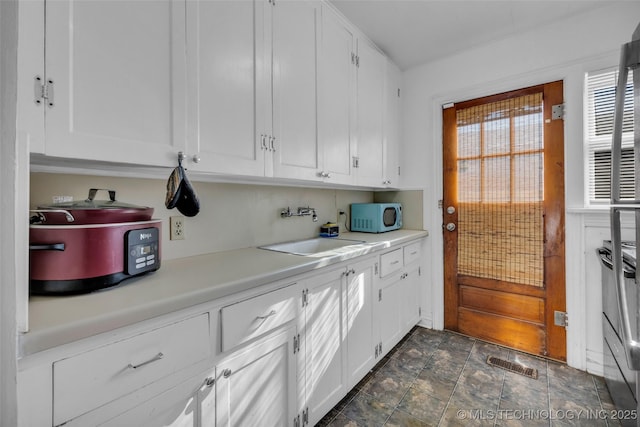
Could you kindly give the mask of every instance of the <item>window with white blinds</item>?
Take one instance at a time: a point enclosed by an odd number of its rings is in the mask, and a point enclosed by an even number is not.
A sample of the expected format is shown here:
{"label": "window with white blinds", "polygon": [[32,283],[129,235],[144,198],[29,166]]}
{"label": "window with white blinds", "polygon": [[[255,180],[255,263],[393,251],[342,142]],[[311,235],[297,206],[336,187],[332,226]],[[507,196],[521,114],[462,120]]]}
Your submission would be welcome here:
{"label": "window with white blinds", "polygon": [[[589,203],[594,204],[610,201],[611,169],[611,149],[614,115],[615,95],[618,76],[617,68],[589,73],[586,77],[586,118],[585,141],[587,153],[588,191]],[[626,87],[623,124],[621,174],[621,193],[623,199],[634,199],[634,176],[635,178],[633,147],[633,77],[630,71]]]}

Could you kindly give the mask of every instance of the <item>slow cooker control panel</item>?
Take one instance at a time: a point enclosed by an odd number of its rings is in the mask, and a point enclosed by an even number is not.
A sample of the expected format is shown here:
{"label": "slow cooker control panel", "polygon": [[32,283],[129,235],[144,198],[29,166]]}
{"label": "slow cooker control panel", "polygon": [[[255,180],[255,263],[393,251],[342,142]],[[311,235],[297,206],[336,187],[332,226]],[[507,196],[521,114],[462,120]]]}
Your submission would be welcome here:
{"label": "slow cooker control panel", "polygon": [[125,239],[127,258],[125,268],[125,273],[129,275],[135,275],[156,270],[160,267],[159,248],[159,228],[151,227],[149,228],[131,230],[126,233]]}

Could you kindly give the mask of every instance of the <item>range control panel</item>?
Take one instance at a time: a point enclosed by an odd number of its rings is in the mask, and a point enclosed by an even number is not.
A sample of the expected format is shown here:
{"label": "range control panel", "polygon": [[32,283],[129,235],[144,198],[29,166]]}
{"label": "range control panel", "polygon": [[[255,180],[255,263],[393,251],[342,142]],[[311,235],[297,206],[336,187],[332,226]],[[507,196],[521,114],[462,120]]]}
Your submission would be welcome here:
{"label": "range control panel", "polygon": [[159,229],[154,227],[132,230],[125,233],[125,246],[127,257],[125,265],[125,273],[129,275],[135,275],[156,270],[160,267],[159,246]]}

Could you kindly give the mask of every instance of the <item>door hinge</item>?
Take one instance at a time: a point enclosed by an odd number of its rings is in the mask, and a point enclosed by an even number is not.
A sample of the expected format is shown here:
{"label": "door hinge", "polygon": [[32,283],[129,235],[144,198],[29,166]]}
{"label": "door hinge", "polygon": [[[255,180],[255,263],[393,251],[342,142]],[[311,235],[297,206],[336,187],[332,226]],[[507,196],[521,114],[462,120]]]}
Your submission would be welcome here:
{"label": "door hinge", "polygon": [[353,168],[359,168],[359,157],[355,156],[353,156],[352,159],[352,164]]}
{"label": "door hinge", "polygon": [[401,168],[399,165],[397,169],[398,169],[398,176],[401,176]]}
{"label": "door hinge", "polygon": [[552,106],[552,120],[555,120],[564,119],[565,108],[565,104],[558,104]]}
{"label": "door hinge", "polygon": [[378,295],[379,301],[382,301],[382,288],[380,288],[379,291]]}
{"label": "door hinge", "polygon": [[568,327],[568,315],[566,312],[558,311],[554,311],[554,325],[559,326]]}
{"label": "door hinge", "polygon": [[37,105],[41,105],[44,99],[48,107],[54,107],[54,84],[53,80],[49,79],[45,82],[43,78],[38,75],[34,77],[34,101]]}
{"label": "door hinge", "polygon": [[309,412],[308,407],[304,409],[302,413],[302,424],[303,426],[308,424],[309,422],[309,416],[308,418]]}
{"label": "door hinge", "polygon": [[308,304],[308,289],[303,289],[302,292],[302,306],[303,308],[307,306]]}
{"label": "door hinge", "polygon": [[357,54],[355,57],[355,64],[356,68],[359,68],[359,57]]}
{"label": "door hinge", "polygon": [[418,276],[421,276],[421,267],[419,267],[418,270]]}
{"label": "door hinge", "polygon": [[356,61],[356,56],[354,52],[352,52],[351,55],[351,60],[353,65],[355,65]]}
{"label": "door hinge", "polygon": [[421,307],[420,306],[419,308],[418,306],[418,313],[420,317],[422,312]]}
{"label": "door hinge", "polygon": [[377,359],[379,355],[379,347],[376,343],[374,350],[375,357],[373,358]]}
{"label": "door hinge", "polygon": [[399,87],[397,90],[397,96],[399,99],[401,95],[401,91]]}
{"label": "door hinge", "polygon": [[300,415],[298,414],[295,418],[294,416],[293,423],[294,427],[301,427],[300,424]]}
{"label": "door hinge", "polygon": [[300,334],[296,334],[298,335],[294,335],[293,340],[293,353],[296,354],[300,352],[301,342],[300,338]]}
{"label": "door hinge", "polygon": [[378,264],[377,261],[374,265],[374,275],[376,275],[377,277],[378,273]]}

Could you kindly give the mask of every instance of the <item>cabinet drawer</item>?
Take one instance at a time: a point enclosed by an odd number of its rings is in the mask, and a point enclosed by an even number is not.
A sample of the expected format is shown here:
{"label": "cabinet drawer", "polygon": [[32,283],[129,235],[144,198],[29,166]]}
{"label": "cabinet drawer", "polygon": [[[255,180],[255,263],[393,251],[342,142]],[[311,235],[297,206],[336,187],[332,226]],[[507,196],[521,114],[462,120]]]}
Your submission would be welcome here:
{"label": "cabinet drawer", "polygon": [[294,319],[296,315],[295,291],[292,285],[221,308],[221,332],[222,352],[227,351],[238,345],[260,336]]}
{"label": "cabinet drawer", "polygon": [[209,335],[209,315],[206,313],[201,315],[67,358],[53,363],[53,399],[54,425],[58,425],[151,383],[205,359],[211,355]]}
{"label": "cabinet drawer", "polygon": [[421,254],[421,242],[416,242],[403,247],[404,253],[404,265],[408,265],[415,261],[419,259]]}
{"label": "cabinet drawer", "polygon": [[403,251],[401,247],[395,250],[384,254],[380,256],[380,276],[384,277],[399,270],[403,267]]}

